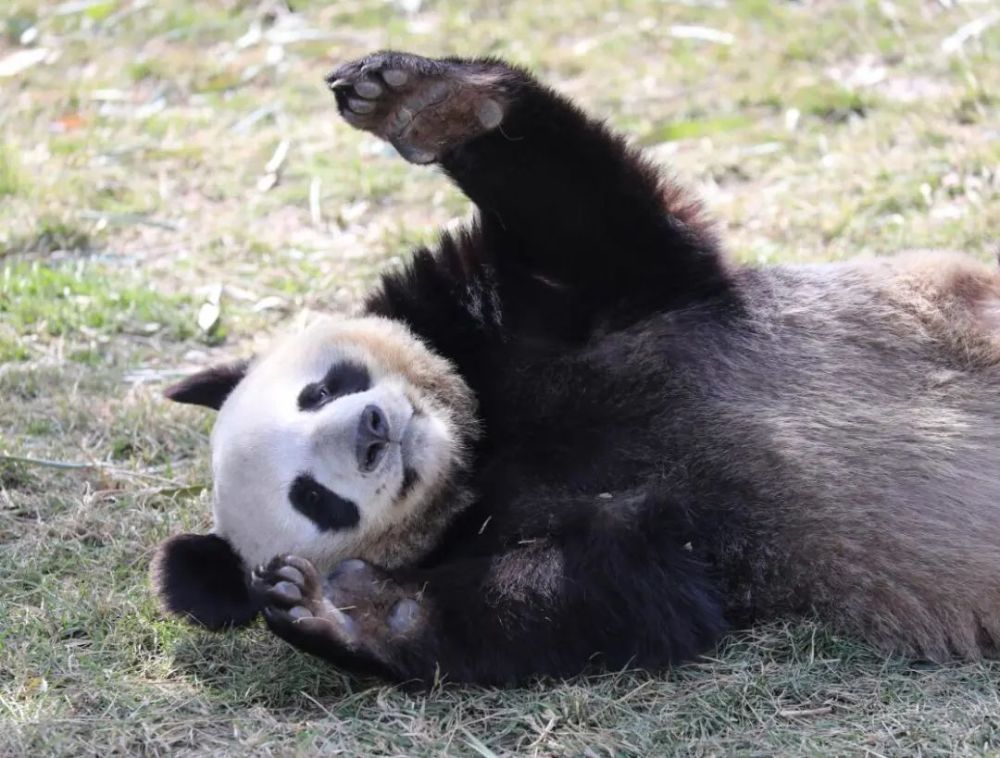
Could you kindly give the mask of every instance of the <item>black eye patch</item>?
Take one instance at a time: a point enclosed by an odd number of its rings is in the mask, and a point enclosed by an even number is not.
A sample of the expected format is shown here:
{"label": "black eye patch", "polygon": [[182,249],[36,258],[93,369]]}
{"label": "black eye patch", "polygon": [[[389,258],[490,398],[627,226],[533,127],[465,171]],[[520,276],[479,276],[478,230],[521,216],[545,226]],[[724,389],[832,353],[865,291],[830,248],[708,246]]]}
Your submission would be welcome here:
{"label": "black eye patch", "polygon": [[293,507],[316,524],[321,531],[337,530],[351,528],[358,524],[360,517],[357,505],[351,501],[341,497],[318,482],[310,474],[300,474],[294,481],[289,491],[289,499]]}
{"label": "black eye patch", "polygon": [[340,363],[332,366],[322,380],[308,384],[303,388],[298,397],[298,408],[302,411],[316,411],[334,399],[347,395],[367,391],[371,386],[371,379],[366,367],[351,363]]}

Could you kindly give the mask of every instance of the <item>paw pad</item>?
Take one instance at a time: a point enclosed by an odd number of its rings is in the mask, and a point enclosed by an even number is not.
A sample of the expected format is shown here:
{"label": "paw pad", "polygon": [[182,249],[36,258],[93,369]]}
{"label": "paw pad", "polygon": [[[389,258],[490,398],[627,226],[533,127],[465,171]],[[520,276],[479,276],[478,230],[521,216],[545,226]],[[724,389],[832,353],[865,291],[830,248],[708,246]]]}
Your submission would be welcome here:
{"label": "paw pad", "polygon": [[346,651],[349,655],[382,661],[391,655],[392,647],[417,634],[428,614],[410,590],[399,585],[380,569],[358,559],[345,560],[323,581],[309,561],[293,556],[280,556],[253,572],[253,586],[264,602],[263,613],[271,629],[294,644],[313,651]]}
{"label": "paw pad", "polygon": [[433,162],[450,148],[500,125],[505,115],[505,101],[499,77],[473,66],[395,53],[379,53],[342,66],[328,76],[327,80],[336,97],[341,114],[353,126],[370,132],[390,142],[406,160],[420,164]]}

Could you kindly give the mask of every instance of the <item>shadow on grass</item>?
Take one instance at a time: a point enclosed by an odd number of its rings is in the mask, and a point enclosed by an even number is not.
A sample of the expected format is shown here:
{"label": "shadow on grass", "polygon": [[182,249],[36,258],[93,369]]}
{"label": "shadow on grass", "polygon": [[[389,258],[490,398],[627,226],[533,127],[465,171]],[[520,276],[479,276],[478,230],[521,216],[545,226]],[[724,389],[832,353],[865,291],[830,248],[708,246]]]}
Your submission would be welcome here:
{"label": "shadow on grass", "polygon": [[315,702],[334,703],[378,686],[382,682],[369,678],[359,678],[338,670],[321,660],[297,651],[271,634],[259,622],[252,627],[219,633],[193,630],[176,641],[171,652],[175,669],[216,694],[238,698],[273,709],[315,707]]}

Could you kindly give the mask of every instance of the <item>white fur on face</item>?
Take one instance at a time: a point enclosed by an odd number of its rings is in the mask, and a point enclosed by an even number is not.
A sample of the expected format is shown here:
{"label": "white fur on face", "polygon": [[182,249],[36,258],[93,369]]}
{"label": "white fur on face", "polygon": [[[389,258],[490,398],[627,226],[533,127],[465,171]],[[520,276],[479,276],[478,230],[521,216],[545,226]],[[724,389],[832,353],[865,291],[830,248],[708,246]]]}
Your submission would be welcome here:
{"label": "white fur on face", "polygon": [[[359,545],[371,542],[381,532],[410,515],[449,472],[458,442],[447,414],[367,344],[355,339],[359,322],[322,319],[286,341],[253,366],[222,406],[212,436],[215,532],[228,540],[250,569],[280,554],[293,553],[311,560],[323,571],[342,559],[355,556]],[[289,493],[296,478],[308,476],[339,498],[357,507],[358,523],[340,528],[327,528],[293,506]],[[371,381],[366,389],[337,397],[316,410],[300,410],[298,400],[304,388],[323,379],[333,367],[348,364],[366,369]],[[388,423],[390,443],[380,463],[368,473],[358,464],[357,433],[362,411],[373,405],[382,410]],[[416,483],[404,485],[408,470]]]}

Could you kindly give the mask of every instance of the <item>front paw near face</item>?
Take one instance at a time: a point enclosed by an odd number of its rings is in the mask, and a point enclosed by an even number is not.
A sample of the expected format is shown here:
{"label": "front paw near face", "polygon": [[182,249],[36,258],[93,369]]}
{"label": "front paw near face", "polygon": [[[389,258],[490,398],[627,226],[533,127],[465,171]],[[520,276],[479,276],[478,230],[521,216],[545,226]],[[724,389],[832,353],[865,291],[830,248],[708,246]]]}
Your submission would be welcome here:
{"label": "front paw near face", "polygon": [[426,628],[428,614],[419,595],[400,586],[382,571],[359,559],[344,561],[324,580],[308,560],[295,556],[280,556],[253,572],[253,589],[261,597],[265,619],[274,632],[295,646],[349,668],[384,670],[391,669],[401,650],[415,642]]}

